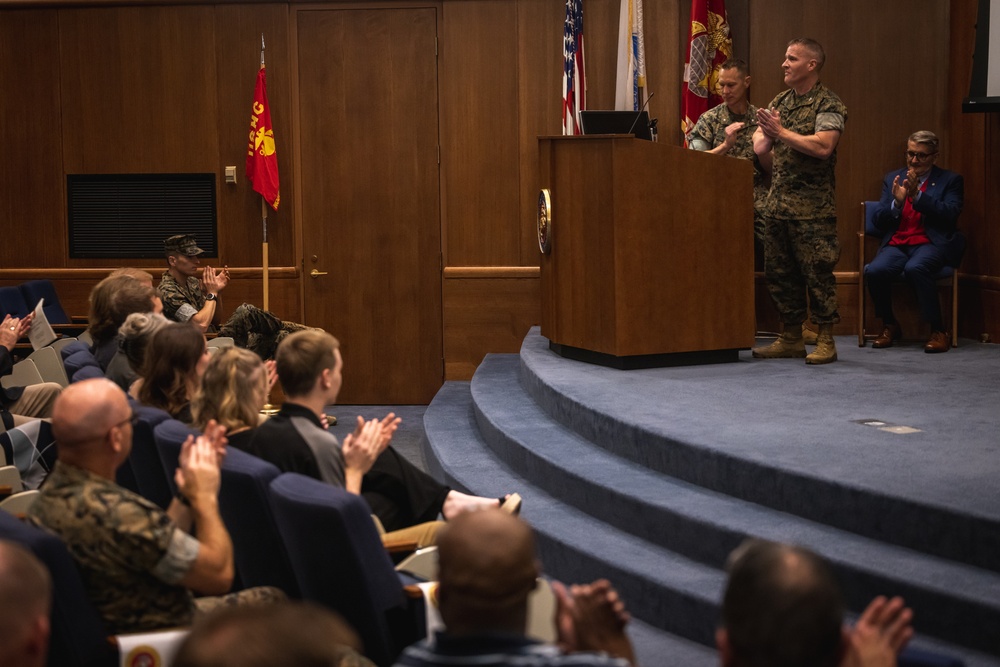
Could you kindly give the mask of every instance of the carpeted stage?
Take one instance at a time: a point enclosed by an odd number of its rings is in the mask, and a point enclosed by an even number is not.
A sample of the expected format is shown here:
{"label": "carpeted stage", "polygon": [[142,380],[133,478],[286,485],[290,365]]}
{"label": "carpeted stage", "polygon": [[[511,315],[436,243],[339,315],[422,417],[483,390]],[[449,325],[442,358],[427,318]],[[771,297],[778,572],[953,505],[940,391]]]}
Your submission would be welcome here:
{"label": "carpeted stage", "polygon": [[902,594],[916,611],[917,647],[959,655],[970,665],[1000,665],[1000,400],[1000,346],[963,341],[947,354],[927,355],[916,342],[884,350],[857,347],[855,338],[837,337],[839,362],[813,368],[798,360],[755,360],[745,351],[737,363],[624,371],[567,360],[554,354],[536,328],[525,337],[520,355],[487,355],[471,383],[447,382],[424,414],[427,467],[456,486],[489,496],[517,490],[525,497],[523,516],[537,528],[545,572],[566,581],[612,578],[637,618],[636,637],[643,664],[716,665],[711,646],[728,552],[748,535],[795,542],[814,548],[832,561],[855,613],[875,594]]}

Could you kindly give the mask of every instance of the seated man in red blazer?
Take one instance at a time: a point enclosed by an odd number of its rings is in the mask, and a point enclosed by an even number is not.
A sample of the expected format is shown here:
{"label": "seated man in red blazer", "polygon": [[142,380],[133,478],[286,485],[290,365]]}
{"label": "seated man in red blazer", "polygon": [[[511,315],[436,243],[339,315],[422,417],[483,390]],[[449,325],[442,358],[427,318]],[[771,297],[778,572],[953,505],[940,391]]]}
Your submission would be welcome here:
{"label": "seated man in red blazer", "polygon": [[916,293],[922,318],[931,325],[931,336],[924,348],[927,353],[945,352],[950,349],[952,332],[946,331],[941,314],[935,276],[943,266],[958,267],[965,247],[965,238],[955,227],[963,207],[964,187],[962,176],[935,166],[939,145],[937,136],[929,131],[918,131],[908,137],[905,168],[891,172],[885,176],[883,191],[873,222],[883,235],[878,253],[864,271],[877,316],[883,321],[883,331],[873,344],[875,348],[890,347],[902,334],[892,310],[891,283],[903,272]]}

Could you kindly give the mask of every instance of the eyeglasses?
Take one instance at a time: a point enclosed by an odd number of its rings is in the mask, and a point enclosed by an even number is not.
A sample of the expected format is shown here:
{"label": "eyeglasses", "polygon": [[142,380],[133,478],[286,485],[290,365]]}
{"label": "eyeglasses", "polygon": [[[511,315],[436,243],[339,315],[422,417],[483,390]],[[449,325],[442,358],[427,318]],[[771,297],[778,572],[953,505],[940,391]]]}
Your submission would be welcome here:
{"label": "eyeglasses", "polygon": [[117,428],[129,423],[134,427],[138,420],[138,415],[133,411],[131,411],[129,417],[113,425],[113,428]]}
{"label": "eyeglasses", "polygon": [[938,153],[926,153],[922,152],[906,151],[905,154],[908,160],[916,160],[921,162],[929,159]]}

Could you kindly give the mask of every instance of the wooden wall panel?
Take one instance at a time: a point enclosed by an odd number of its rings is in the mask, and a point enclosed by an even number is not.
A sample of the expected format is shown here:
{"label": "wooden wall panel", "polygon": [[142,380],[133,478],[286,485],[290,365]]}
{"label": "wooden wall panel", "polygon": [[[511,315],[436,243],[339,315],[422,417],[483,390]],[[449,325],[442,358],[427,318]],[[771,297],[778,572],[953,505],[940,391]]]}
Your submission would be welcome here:
{"label": "wooden wall panel", "polygon": [[517,18],[516,5],[511,0],[464,0],[443,4],[443,34],[439,43],[440,109],[442,199],[445,263],[452,266],[483,265],[515,265],[520,261],[521,248],[518,230],[520,182],[518,176],[519,163],[517,101],[518,97]]}
{"label": "wooden wall panel", "polygon": [[4,155],[0,163],[0,215],[3,221],[3,249],[0,267],[60,266],[66,255],[66,237],[63,207],[65,185],[62,166],[62,132],[59,104],[58,22],[55,10],[35,11],[24,10],[0,12],[0,108],[0,141]]}
{"label": "wooden wall panel", "polygon": [[[597,110],[614,108],[615,98],[615,84],[617,61],[618,25],[621,0],[585,0],[584,20],[587,90],[587,108]],[[555,38],[560,38],[558,33]]]}
{"label": "wooden wall panel", "polygon": [[[519,165],[520,191],[519,243],[520,253],[517,264],[525,266],[538,265],[539,257],[536,228],[537,200],[539,188],[546,186],[540,180],[538,165],[538,146],[537,137],[561,134],[561,90],[563,74],[562,41],[557,38],[564,24],[565,6],[558,3],[541,0],[516,0],[518,44],[517,54],[518,82]],[[539,35],[552,36],[547,39],[539,39]]]}
{"label": "wooden wall panel", "polygon": [[650,92],[654,94],[647,107],[650,117],[658,119],[658,141],[682,146],[683,140],[680,124],[680,113],[683,71],[686,58],[686,36],[690,13],[690,2],[679,0],[644,3],[647,86]]}
{"label": "wooden wall panel", "polygon": [[64,158],[66,173],[218,172],[218,116],[214,10],[208,6],[149,6],[61,10],[60,20],[62,111],[66,124],[64,139]]}
{"label": "wooden wall panel", "polygon": [[537,275],[526,274],[521,277],[496,277],[488,272],[481,277],[452,277],[446,272],[444,282],[444,347],[446,380],[469,380],[486,353],[516,353],[529,329],[540,322],[540,295]]}
{"label": "wooden wall panel", "polygon": [[[260,197],[253,189],[245,174],[246,151],[254,86],[259,65],[261,33],[266,41],[267,89],[278,158],[281,198],[278,211],[266,210],[270,266],[287,266],[295,264],[294,223],[296,218],[294,193],[295,179],[293,155],[292,66],[289,48],[288,6],[284,4],[223,4],[215,6],[214,17],[216,23],[215,56],[217,63],[217,138],[219,158],[216,170],[219,174],[218,207],[221,259],[238,266],[260,266],[262,262],[261,245],[263,238]],[[225,184],[223,176],[225,165],[236,165],[237,185]]]}

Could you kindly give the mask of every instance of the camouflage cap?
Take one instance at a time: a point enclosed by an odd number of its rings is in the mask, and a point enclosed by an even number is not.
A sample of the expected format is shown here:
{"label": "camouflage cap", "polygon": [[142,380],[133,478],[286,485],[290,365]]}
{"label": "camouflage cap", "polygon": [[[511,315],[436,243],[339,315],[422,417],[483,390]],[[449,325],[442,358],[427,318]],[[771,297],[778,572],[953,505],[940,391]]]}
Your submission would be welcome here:
{"label": "camouflage cap", "polygon": [[169,237],[164,242],[164,250],[169,254],[175,253],[187,256],[195,256],[206,252],[197,245],[193,235],[187,235],[181,234]]}

